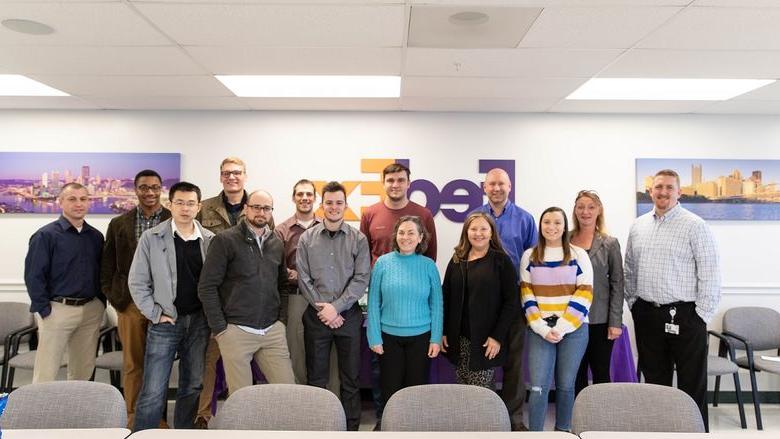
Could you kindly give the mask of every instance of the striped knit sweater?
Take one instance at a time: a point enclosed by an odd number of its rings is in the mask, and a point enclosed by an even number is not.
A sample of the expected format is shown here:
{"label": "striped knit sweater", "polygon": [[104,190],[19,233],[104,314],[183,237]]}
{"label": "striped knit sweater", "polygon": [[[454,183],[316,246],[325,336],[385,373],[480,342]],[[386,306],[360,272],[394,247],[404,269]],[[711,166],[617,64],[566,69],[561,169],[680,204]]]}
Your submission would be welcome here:
{"label": "striped knit sweater", "polygon": [[571,246],[571,259],[567,265],[559,265],[563,259],[563,248],[549,247],[545,248],[544,263],[532,263],[530,257],[533,249],[529,249],[523,254],[520,267],[521,281],[520,289],[522,304],[529,325],[533,331],[544,338],[551,329],[543,319],[555,315],[559,317],[554,328],[562,335],[575,331],[583,323],[587,323],[587,316],[592,300],[593,273],[591,263],[586,251],[576,246]]}

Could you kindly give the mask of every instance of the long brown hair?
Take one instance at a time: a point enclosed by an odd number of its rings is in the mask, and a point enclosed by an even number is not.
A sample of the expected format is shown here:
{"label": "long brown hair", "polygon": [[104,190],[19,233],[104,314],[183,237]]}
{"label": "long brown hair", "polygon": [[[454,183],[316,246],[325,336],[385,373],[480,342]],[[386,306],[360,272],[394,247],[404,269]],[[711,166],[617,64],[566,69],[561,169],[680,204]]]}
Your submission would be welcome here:
{"label": "long brown hair", "polygon": [[479,218],[485,219],[489,225],[491,230],[491,236],[489,244],[489,248],[502,253],[506,253],[503,248],[500,241],[496,224],[490,216],[483,212],[474,212],[469,214],[464,223],[458,245],[454,249],[453,261],[457,263],[468,260],[468,255],[472,247],[468,239],[468,230],[472,222]]}
{"label": "long brown hair", "polygon": [[588,198],[594,202],[599,208],[599,214],[596,219],[595,230],[597,234],[602,236],[606,235],[605,217],[603,204],[597,192],[592,190],[580,190],[575,199],[575,205],[572,212],[572,226],[571,235],[574,236],[580,231],[580,225],[576,213],[576,204],[578,200],[584,197]]}
{"label": "long brown hair", "polygon": [[532,262],[539,264],[544,263],[544,256],[546,245],[546,240],[541,231],[543,226],[542,223],[544,216],[549,213],[560,212],[564,220],[564,227],[562,237],[563,260],[561,261],[561,265],[567,265],[571,259],[571,248],[569,240],[568,225],[568,220],[565,212],[559,207],[554,206],[546,209],[540,216],[539,224],[538,243],[533,249],[530,258]]}

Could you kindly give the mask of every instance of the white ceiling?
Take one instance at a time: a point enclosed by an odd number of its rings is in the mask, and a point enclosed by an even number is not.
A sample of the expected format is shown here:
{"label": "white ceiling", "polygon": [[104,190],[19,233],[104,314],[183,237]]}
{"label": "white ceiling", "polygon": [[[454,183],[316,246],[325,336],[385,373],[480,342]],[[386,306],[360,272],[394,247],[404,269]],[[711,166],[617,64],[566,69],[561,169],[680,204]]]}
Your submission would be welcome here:
{"label": "white ceiling", "polygon": [[[565,101],[566,96],[591,77],[780,78],[780,0],[219,0],[0,0],[0,20],[17,18],[41,21],[57,31],[47,36],[23,35],[0,26],[0,73],[26,75],[68,93],[71,97],[0,97],[0,108],[19,109],[358,110],[659,113],[731,113],[780,114],[780,85],[774,84],[725,102]],[[217,74],[335,74],[402,75],[401,99],[293,99],[237,98],[212,76]],[[491,19],[479,26],[454,26],[447,20],[451,14],[463,11],[485,12]]]}

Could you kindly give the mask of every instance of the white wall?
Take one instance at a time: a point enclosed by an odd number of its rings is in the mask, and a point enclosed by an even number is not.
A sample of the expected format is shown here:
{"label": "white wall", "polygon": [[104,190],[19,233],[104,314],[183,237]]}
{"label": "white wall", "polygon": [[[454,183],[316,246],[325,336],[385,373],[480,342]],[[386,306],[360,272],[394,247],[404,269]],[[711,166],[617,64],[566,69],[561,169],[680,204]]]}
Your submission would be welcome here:
{"label": "white wall", "polygon": [[[248,163],[249,187],[269,189],[276,198],[276,219],[282,220],[294,212],[289,199],[292,184],[302,176],[317,180],[375,180],[378,175],[360,173],[360,158],[411,158],[412,177],[432,180],[439,188],[456,177],[480,181],[477,159],[516,159],[517,202],[537,216],[544,208],[556,204],[570,210],[575,193],[581,189],[597,189],[605,204],[609,229],[623,245],[634,216],[634,158],[723,158],[780,159],[780,118],[763,116],[623,115],[552,115],[445,113],[236,112],[0,111],[0,149],[7,151],[70,151],[181,152],[183,178],[199,184],[207,196],[219,192],[218,163],[227,155],[241,156]],[[776,269],[780,254],[780,222],[711,222],[722,252],[723,294],[722,308],[750,304],[780,308],[780,283]],[[0,266],[0,300],[23,298],[23,261],[28,237],[53,216],[6,216],[0,216],[3,254]],[[446,265],[461,228],[438,215],[439,267]],[[359,196],[359,187],[348,200],[353,207],[375,203],[377,197]],[[88,220],[104,231],[110,217],[97,215]],[[774,380],[770,387],[780,389],[780,380]],[[710,325],[718,329],[720,314]]]}

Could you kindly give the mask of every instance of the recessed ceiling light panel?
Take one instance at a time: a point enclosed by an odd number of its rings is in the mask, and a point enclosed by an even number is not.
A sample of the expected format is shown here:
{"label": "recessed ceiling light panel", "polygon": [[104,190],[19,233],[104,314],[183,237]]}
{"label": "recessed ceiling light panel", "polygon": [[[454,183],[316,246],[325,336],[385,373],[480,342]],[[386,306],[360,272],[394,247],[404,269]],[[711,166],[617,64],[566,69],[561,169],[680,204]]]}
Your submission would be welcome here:
{"label": "recessed ceiling light panel", "polygon": [[0,96],[70,96],[69,94],[61,91],[39,82],[22,75],[4,74],[0,74]]}
{"label": "recessed ceiling light panel", "polygon": [[217,79],[238,97],[270,97],[305,98],[396,98],[400,97],[400,88],[401,78],[397,76],[349,76],[327,75],[216,75]]}
{"label": "recessed ceiling light panel", "polygon": [[32,35],[46,35],[54,33],[54,29],[46,24],[26,19],[5,19],[0,22],[7,29],[20,33]]}
{"label": "recessed ceiling light panel", "polygon": [[570,100],[653,100],[674,101],[678,100],[699,101],[716,101],[727,100],[764,86],[775,82],[775,80],[753,79],[703,79],[685,78],[681,79],[669,78],[594,78],[589,80],[566,98]]}
{"label": "recessed ceiling light panel", "polygon": [[449,22],[455,25],[462,26],[467,26],[480,25],[489,22],[489,16],[483,12],[471,11],[464,11],[453,14],[449,16]]}

